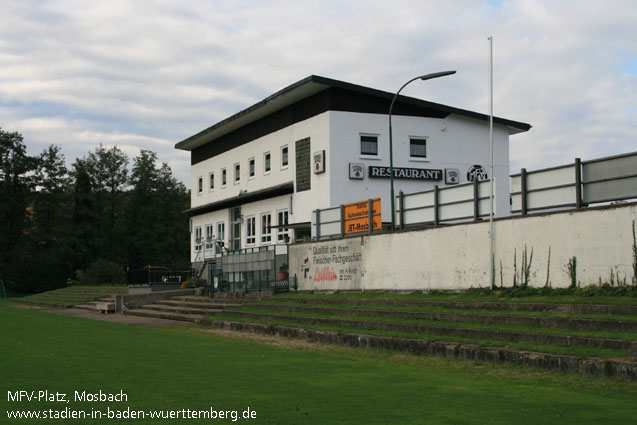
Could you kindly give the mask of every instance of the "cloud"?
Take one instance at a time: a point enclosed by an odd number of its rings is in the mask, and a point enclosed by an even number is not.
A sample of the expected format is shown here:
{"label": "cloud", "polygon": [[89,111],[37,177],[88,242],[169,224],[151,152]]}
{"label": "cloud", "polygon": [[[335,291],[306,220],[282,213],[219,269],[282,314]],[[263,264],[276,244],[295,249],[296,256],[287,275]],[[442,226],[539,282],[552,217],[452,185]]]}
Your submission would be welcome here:
{"label": "cloud", "polygon": [[190,182],[188,154],[173,149],[175,143],[249,106],[288,85],[313,73],[393,92],[414,75],[455,68],[457,75],[411,85],[404,94],[487,113],[488,102],[488,36],[494,36],[494,107],[496,115],[533,124],[532,131],[511,137],[511,168],[537,168],[568,162],[578,155],[584,159],[635,150],[634,125],[637,112],[637,42],[637,10],[630,1],[616,1],[611,5],[596,1],[525,0],[495,1],[332,1],[206,1],[180,2],[169,0],[147,2],[55,0],[34,3],[15,0],[3,2],[4,25],[0,27],[0,124],[4,129],[22,132],[31,150],[38,151],[50,143],[59,144],[68,159],[86,155],[100,143],[126,146],[132,156],[137,148],[156,150],[161,161],[168,161],[181,181]]}

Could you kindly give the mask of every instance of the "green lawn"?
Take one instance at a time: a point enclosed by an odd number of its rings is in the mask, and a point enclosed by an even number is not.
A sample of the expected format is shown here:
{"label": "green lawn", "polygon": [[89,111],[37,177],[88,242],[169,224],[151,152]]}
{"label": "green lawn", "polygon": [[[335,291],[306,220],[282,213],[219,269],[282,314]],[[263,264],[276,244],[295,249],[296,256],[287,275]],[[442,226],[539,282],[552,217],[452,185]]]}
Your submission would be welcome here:
{"label": "green lawn", "polygon": [[[634,424],[637,417],[637,383],[513,367],[505,367],[450,360],[418,357],[387,352],[336,347],[310,348],[289,348],[240,339],[215,336],[194,327],[160,328],[132,327],[9,307],[0,309],[0,386],[3,393],[0,412],[0,423],[32,424],[51,423],[104,423],[105,420],[7,420],[7,410],[82,409],[86,410],[127,409],[139,410],[192,409],[238,410],[240,414],[249,407],[256,412],[257,419],[236,422],[260,424],[576,424]],[[74,391],[127,393],[128,403],[85,403],[9,402],[3,394],[20,390],[60,392],[72,395]],[[146,420],[106,421],[116,423],[229,423],[233,420]]]}

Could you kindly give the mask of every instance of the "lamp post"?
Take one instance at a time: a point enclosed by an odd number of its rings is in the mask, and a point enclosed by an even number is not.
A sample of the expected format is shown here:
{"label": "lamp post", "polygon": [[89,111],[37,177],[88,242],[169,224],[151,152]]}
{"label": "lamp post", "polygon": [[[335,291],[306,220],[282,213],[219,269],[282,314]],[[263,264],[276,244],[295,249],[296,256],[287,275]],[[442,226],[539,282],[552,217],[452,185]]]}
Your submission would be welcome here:
{"label": "lamp post", "polygon": [[393,98],[389,110],[389,142],[390,164],[390,175],[391,197],[391,208],[392,230],[395,230],[395,207],[394,184],[393,150],[393,146],[392,123],[391,119],[393,106],[400,92],[409,84],[417,79],[426,80],[437,78],[454,74],[457,72],[453,70],[451,71],[444,71],[422,75],[414,78],[405,83],[398,91]]}

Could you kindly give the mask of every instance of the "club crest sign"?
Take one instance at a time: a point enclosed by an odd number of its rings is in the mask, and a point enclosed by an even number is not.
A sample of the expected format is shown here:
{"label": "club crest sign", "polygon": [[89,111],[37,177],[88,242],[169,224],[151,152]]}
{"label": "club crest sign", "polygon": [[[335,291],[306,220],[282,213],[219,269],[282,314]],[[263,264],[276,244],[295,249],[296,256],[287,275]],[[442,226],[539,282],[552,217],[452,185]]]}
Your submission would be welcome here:
{"label": "club crest sign", "polygon": [[469,168],[468,172],[467,173],[467,180],[469,181],[482,180],[486,180],[488,179],[488,175],[486,170],[480,165],[476,164]]}

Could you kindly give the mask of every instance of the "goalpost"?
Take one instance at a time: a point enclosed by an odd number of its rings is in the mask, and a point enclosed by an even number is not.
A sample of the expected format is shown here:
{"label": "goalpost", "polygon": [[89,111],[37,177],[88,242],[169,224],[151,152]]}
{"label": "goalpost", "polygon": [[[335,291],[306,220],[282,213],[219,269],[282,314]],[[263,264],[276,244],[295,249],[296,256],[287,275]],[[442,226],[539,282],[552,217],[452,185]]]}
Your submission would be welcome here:
{"label": "goalpost", "polygon": [[3,280],[1,278],[0,281],[0,290],[1,288],[0,297],[0,307],[4,307],[4,305],[7,299],[6,291]]}

